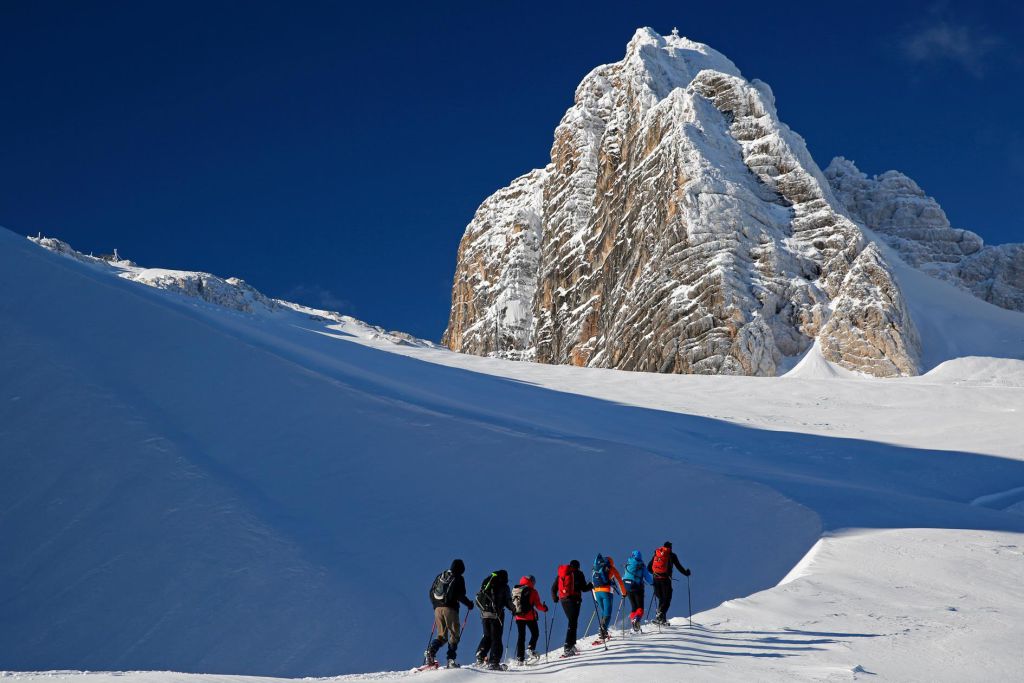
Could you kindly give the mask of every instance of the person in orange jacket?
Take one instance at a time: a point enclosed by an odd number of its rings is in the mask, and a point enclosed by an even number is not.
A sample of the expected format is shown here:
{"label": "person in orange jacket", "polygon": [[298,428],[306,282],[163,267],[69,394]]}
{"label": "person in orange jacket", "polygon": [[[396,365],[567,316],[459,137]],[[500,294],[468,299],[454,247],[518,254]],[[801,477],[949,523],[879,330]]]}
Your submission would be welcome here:
{"label": "person in orange jacket", "polygon": [[626,596],[626,591],[622,578],[611,557],[604,557],[599,553],[595,559],[592,575],[593,593],[597,602],[600,628],[600,639],[610,638],[608,629],[613,611],[614,598],[612,593],[613,587],[617,585],[620,596]]}
{"label": "person in orange jacket", "polygon": [[516,648],[516,660],[519,665],[526,664],[525,632],[528,627],[530,631],[529,651],[530,663],[535,662],[540,658],[535,649],[539,638],[538,619],[537,610],[548,612],[548,606],[542,602],[536,589],[534,575],[522,576],[519,583],[512,591],[513,612],[517,629],[518,637]]}

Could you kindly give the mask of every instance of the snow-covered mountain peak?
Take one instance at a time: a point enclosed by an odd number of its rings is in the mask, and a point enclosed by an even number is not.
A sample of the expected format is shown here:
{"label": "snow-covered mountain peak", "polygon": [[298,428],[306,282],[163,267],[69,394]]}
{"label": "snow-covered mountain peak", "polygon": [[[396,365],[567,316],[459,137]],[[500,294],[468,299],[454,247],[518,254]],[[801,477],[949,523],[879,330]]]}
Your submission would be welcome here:
{"label": "snow-covered mountain peak", "polygon": [[[824,357],[851,369],[887,374],[917,373],[916,335],[881,254],[864,261],[854,280],[847,277],[868,240],[848,217],[800,138],[778,119],[773,92],[764,82],[745,80],[732,62],[712,48],[677,35],[665,37],[648,28],[635,32],[622,61],[598,67],[585,77],[555,132],[549,167],[521,178],[486,201],[466,231],[460,250],[451,317],[445,340],[451,349],[549,362],[663,372],[774,375],[805,351],[824,328],[836,332],[821,340]],[[825,326],[837,298],[844,297],[844,320],[856,320],[854,306],[864,292],[881,296],[872,325],[851,331]],[[513,216],[530,214],[536,237],[525,250]],[[530,192],[517,190],[528,179]]]}
{"label": "snow-covered mountain peak", "polygon": [[[871,179],[840,158],[823,174],[802,138],[779,119],[773,92],[766,82],[745,79],[729,59],[706,45],[643,27],[632,36],[623,60],[595,68],[581,82],[574,101],[555,130],[549,166],[522,177],[487,199],[467,228],[460,249],[446,343],[452,350],[545,362],[659,372],[772,375],[785,371],[817,340],[824,358],[845,368],[885,376],[918,374],[935,354],[919,347],[925,341],[896,279],[894,261],[903,261],[1005,308],[1024,311],[1024,245],[988,248],[974,232],[952,229],[942,209],[908,177],[893,171]],[[877,234],[892,249],[864,251]]]}
{"label": "snow-covered mountain peak", "polygon": [[648,26],[637,30],[627,45],[626,55],[622,63],[633,74],[642,74],[644,83],[659,100],[665,98],[673,89],[686,87],[701,70],[711,70],[740,77],[740,71],[727,57],[705,44],[677,35],[662,36]]}

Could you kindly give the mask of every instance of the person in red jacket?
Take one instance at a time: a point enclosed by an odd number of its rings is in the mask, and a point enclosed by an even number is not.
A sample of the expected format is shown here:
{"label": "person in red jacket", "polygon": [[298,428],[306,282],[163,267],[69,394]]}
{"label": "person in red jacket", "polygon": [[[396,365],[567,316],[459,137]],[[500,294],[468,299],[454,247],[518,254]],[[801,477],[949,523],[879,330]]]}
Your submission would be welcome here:
{"label": "person in red jacket", "polygon": [[579,654],[576,646],[578,623],[582,602],[582,592],[588,592],[593,590],[593,585],[589,583],[580,568],[580,562],[574,559],[567,565],[560,566],[555,580],[551,588],[552,597],[555,603],[561,603],[568,622],[562,658]]}
{"label": "person in red jacket", "polygon": [[520,666],[526,663],[526,650],[524,646],[526,628],[530,629],[530,640],[528,650],[531,664],[540,658],[535,649],[539,638],[538,619],[537,610],[548,612],[548,606],[542,602],[536,589],[534,575],[522,576],[519,583],[512,591],[513,612],[517,629],[518,637],[516,648],[516,661]]}

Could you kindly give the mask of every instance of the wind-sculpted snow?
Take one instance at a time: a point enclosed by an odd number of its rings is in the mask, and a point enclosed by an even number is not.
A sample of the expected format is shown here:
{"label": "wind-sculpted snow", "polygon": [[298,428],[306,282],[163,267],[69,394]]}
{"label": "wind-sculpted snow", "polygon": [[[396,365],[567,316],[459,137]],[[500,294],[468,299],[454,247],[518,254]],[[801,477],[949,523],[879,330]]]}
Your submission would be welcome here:
{"label": "wind-sculpted snow", "polygon": [[[1020,557],[1012,535],[1023,531],[1024,466],[1020,453],[1021,363],[978,358],[949,362],[927,376],[879,381],[838,368],[812,350],[791,376],[778,379],[640,374],[483,358],[381,337],[356,320],[291,304],[247,313],[119,277],[120,267],[47,251],[0,229],[0,605],[0,669],[171,670],[315,676],[409,667],[421,656],[432,613],[425,595],[431,579],[457,555],[466,560],[470,589],[497,567],[550,582],[559,562],[652,549],[670,538],[692,573],[695,628],[612,641],[611,650],[522,672],[559,681],[594,674],[598,680],[661,679],[693,675],[736,680],[822,680],[830,669],[848,674],[859,665],[905,680],[899,661],[931,661],[933,634],[945,638],[945,649],[984,652],[995,680],[1017,663],[1003,644],[1019,642]],[[893,268],[924,331],[940,330],[959,356],[1021,354],[1024,316],[991,306],[899,262]],[[865,542],[826,565],[831,535],[852,528],[868,534],[911,528],[922,541]],[[835,304],[886,282],[871,247],[850,268]],[[459,658],[467,661],[481,629],[472,613]],[[951,630],[951,605],[964,609],[964,631]],[[914,591],[914,622],[898,599]],[[968,663],[952,664],[956,680],[970,679]],[[809,575],[774,589],[796,567]],[[686,613],[681,584],[671,614]],[[858,633],[877,639],[877,648],[858,647]],[[800,562],[825,533],[825,549]],[[888,316],[903,309],[892,297]],[[851,345],[875,344],[859,334]]]}
{"label": "wind-sculpted snow", "polygon": [[[666,38],[643,28],[630,40],[624,60],[592,70],[577,89],[575,101],[556,129],[549,167],[529,174],[488,199],[467,228],[459,253],[446,343],[452,350],[550,363],[674,373],[774,375],[813,343],[829,318],[831,307],[866,241],[858,226],[846,217],[800,138],[778,120],[770,88],[760,81],[746,82],[729,60],[708,47],[674,35]],[[918,373],[916,337],[909,314],[885,318],[903,343],[877,345],[882,362],[865,362],[864,347],[850,335],[833,335],[825,341],[831,357],[858,371],[887,375]],[[528,195],[530,224],[537,229],[527,248],[517,248],[509,237]],[[897,289],[891,280],[861,295]],[[515,291],[514,306],[494,293]],[[870,336],[890,336],[891,331],[864,330]],[[867,300],[865,305],[884,307],[886,302]],[[886,278],[885,264],[874,275]],[[539,209],[533,198],[542,193]]]}
{"label": "wind-sculpted snow", "polygon": [[953,228],[936,200],[928,196],[912,179],[894,170],[870,178],[859,170],[852,161],[837,156],[824,171],[836,194],[853,217],[862,222],[894,248],[907,263],[933,276],[953,283],[986,301],[1011,310],[1024,311],[1024,244],[985,245],[980,236],[968,230]]}

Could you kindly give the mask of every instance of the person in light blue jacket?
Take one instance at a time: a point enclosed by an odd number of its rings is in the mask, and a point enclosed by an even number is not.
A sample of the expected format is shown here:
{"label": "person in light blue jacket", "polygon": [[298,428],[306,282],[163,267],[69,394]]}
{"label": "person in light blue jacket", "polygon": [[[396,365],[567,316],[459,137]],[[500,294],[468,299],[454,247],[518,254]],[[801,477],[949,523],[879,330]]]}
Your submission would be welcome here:
{"label": "person in light blue jacket", "polygon": [[627,560],[623,574],[623,579],[631,605],[630,620],[634,631],[639,632],[642,618],[644,614],[645,583],[653,585],[653,576],[643,561],[640,550],[634,550]]}

